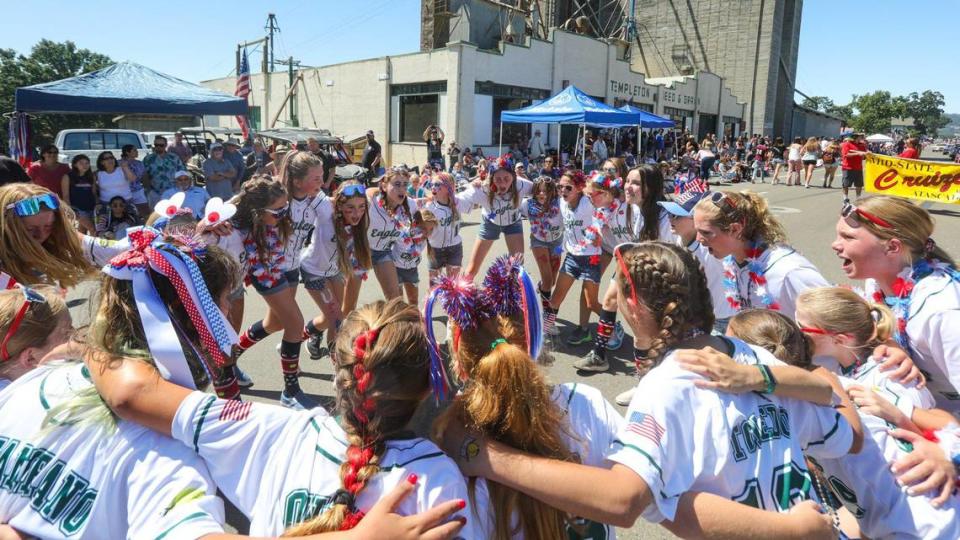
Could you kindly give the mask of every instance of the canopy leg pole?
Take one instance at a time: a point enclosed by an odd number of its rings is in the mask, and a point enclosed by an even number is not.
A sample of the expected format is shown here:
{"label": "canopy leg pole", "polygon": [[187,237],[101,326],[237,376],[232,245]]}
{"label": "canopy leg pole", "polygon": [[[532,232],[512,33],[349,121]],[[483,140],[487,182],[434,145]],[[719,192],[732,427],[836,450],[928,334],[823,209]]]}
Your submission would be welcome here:
{"label": "canopy leg pole", "polygon": [[[637,131],[636,136],[637,146],[635,150],[635,154],[637,158],[638,165],[640,164],[641,152],[641,124],[637,124]],[[645,152],[645,146],[644,149]]]}
{"label": "canopy leg pole", "polygon": [[582,147],[581,168],[582,170],[585,163],[586,138],[586,128],[584,123],[582,127],[583,132],[583,136],[582,139],[583,143]]}
{"label": "canopy leg pole", "polygon": [[498,155],[498,156],[502,155],[502,139],[503,125],[503,121],[501,120],[499,131]]}
{"label": "canopy leg pole", "polygon": [[561,130],[561,124],[557,123],[557,139],[556,143],[557,153],[556,162],[561,169],[565,164],[562,158],[562,152],[561,139],[562,135]]}

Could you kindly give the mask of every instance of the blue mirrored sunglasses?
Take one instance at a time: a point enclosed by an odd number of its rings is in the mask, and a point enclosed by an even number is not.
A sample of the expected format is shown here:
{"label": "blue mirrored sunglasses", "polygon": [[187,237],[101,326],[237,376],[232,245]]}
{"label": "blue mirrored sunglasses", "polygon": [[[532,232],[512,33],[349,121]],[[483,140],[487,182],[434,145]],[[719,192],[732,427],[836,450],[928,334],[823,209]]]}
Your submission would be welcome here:
{"label": "blue mirrored sunglasses", "polygon": [[55,195],[47,193],[35,196],[7,205],[6,209],[13,209],[18,217],[24,217],[32,216],[37,214],[42,210],[42,206],[46,206],[50,210],[56,211],[60,206],[60,201]]}
{"label": "blue mirrored sunglasses", "polygon": [[361,196],[365,196],[365,190],[363,186],[358,184],[349,184],[351,185],[346,185],[341,188],[341,194],[346,197]]}

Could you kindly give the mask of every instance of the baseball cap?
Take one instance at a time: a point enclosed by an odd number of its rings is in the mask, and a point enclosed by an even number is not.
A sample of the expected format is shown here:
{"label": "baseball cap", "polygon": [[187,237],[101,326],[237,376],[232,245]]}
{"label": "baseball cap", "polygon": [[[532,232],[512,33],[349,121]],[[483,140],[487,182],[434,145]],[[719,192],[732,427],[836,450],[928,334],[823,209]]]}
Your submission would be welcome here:
{"label": "baseball cap", "polygon": [[223,144],[220,142],[215,142],[209,147],[210,151],[216,150],[220,149],[221,151],[223,148]]}
{"label": "baseball cap", "polygon": [[374,131],[372,130],[368,130],[366,134],[369,135],[374,135]]}
{"label": "baseball cap", "polygon": [[183,177],[191,177],[190,173],[187,173],[189,172],[182,170],[180,170],[175,173],[174,178],[177,179]]}
{"label": "baseball cap", "polygon": [[240,142],[237,139],[233,138],[229,138],[221,144],[225,145],[223,146],[230,145],[235,146],[239,148],[240,147],[242,146]]}
{"label": "baseball cap", "polygon": [[698,202],[711,193],[709,192],[687,191],[675,196],[672,201],[659,201],[657,204],[672,215],[682,217],[691,217],[694,208]]}

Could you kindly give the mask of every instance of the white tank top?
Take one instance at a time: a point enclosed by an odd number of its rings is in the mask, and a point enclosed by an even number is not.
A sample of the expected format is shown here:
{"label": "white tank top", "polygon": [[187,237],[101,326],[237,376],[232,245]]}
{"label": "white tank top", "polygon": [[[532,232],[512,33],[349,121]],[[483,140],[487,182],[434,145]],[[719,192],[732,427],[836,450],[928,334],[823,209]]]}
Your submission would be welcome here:
{"label": "white tank top", "polygon": [[119,196],[128,202],[133,197],[129,181],[127,181],[122,170],[118,167],[111,173],[102,170],[97,172],[98,185],[99,189],[99,198],[101,202],[108,203],[113,198]]}

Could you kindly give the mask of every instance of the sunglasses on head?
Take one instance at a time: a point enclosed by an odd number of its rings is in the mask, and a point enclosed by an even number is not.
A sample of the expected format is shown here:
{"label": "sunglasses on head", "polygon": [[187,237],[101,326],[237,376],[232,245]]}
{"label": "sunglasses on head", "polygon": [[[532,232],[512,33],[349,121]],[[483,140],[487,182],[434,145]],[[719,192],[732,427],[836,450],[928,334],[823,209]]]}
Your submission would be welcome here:
{"label": "sunglasses on head", "polygon": [[634,306],[639,305],[636,290],[629,270],[623,258],[622,252],[624,248],[631,249],[639,244],[625,243],[617,246],[614,250],[614,254],[620,271],[629,285],[631,298]]}
{"label": "sunglasses on head", "polygon": [[342,187],[341,190],[341,195],[348,197],[361,196],[365,196],[365,190],[363,186],[358,184],[350,184]]}
{"label": "sunglasses on head", "polygon": [[278,209],[265,208],[264,210],[276,218],[281,219],[285,217],[289,214],[289,209],[288,205]]}
{"label": "sunglasses on head", "polygon": [[9,342],[15,334],[31,304],[38,303],[46,303],[46,299],[35,290],[24,286],[20,286],[25,298],[23,303],[18,310],[5,335],[0,346],[0,360],[5,361],[10,360],[10,356],[7,350],[7,346]]}
{"label": "sunglasses on head", "polygon": [[32,216],[38,214],[43,208],[43,206],[50,210],[55,211],[59,209],[60,205],[58,197],[49,193],[35,196],[7,205],[6,209],[13,209],[17,216],[22,217]]}
{"label": "sunglasses on head", "polygon": [[851,203],[845,203],[841,210],[841,217],[848,221],[851,219],[858,220],[858,218],[863,218],[882,228],[890,229],[894,229],[893,225],[879,217],[873,214],[859,208]]}

